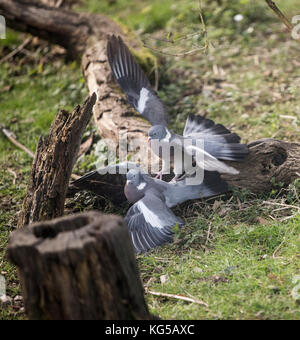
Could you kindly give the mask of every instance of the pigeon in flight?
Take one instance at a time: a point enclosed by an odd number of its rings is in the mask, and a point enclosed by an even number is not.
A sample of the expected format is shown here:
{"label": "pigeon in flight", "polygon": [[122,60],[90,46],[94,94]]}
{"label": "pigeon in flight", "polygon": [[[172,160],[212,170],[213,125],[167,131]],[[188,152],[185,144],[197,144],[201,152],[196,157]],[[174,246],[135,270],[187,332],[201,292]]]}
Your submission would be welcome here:
{"label": "pigeon in flight", "polygon": [[199,185],[186,185],[184,180],[179,182],[168,183],[142,173],[140,169],[131,169],[127,174],[127,181],[124,189],[125,195],[128,201],[134,204],[128,211],[125,217],[125,221],[128,227],[130,236],[136,253],[142,253],[173,240],[173,229],[176,225],[182,227],[185,223],[174,214],[170,208],[175,206],[185,201],[193,199],[210,197],[228,191],[227,183],[219,177],[221,176],[216,172],[208,172],[204,177],[204,181]]}
{"label": "pigeon in flight", "polygon": [[[165,158],[162,149],[153,147],[152,139],[158,141],[164,146],[169,147],[170,153],[175,175],[175,180],[181,179],[186,175],[190,176],[194,173],[197,167],[209,171],[217,171],[221,173],[238,174],[237,170],[222,161],[241,161],[248,155],[248,148],[245,144],[240,144],[240,137],[236,134],[230,132],[227,128],[220,124],[215,124],[211,119],[206,119],[201,116],[189,115],[187,119],[185,128],[182,136],[175,134],[167,128],[167,113],[161,101],[156,93],[152,88],[148,79],[145,74],[137,63],[122,39],[113,35],[108,38],[107,51],[108,60],[113,74],[126,95],[129,103],[144,117],[153,125],[149,132],[149,140],[152,151],[162,159],[162,168],[157,177],[162,178],[162,174],[169,171],[170,157],[168,153]],[[172,159],[172,149],[170,150],[171,145],[178,151],[184,155],[192,158],[193,162],[189,162],[183,166],[181,161],[177,162]],[[189,140],[188,146],[184,144]]]}

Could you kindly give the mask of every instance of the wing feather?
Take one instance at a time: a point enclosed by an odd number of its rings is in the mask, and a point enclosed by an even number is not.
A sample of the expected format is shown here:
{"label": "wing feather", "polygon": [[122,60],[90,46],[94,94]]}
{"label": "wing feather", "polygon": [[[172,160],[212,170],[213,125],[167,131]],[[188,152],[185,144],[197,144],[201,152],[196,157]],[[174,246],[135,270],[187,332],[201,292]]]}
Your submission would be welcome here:
{"label": "wing feather", "polygon": [[161,194],[156,189],[149,189],[143,198],[132,206],[128,211],[125,218],[125,222],[127,223],[129,231],[136,253],[142,253],[168,242],[172,241],[173,237],[172,229],[176,225],[182,226],[183,224],[182,220],[175,216],[173,212],[168,208],[162,198]]}
{"label": "wing feather", "polygon": [[161,101],[154,90],[153,90],[147,77],[130,52],[128,48],[120,37],[113,36],[108,36],[107,53],[108,61],[114,76],[125,93],[127,97],[128,102],[143,116],[153,125],[162,125],[167,126],[167,113]]}

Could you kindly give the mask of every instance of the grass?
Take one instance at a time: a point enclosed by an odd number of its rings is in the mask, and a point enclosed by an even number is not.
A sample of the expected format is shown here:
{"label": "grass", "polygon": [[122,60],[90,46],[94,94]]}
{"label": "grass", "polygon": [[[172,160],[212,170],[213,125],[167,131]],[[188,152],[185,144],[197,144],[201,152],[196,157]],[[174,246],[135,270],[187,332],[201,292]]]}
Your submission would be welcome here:
{"label": "grass", "polygon": [[[262,202],[269,202],[299,206],[300,185],[299,180],[286,189],[278,187],[271,192],[256,196],[243,190],[235,190],[226,196],[212,201],[187,203],[176,208],[176,214],[185,218],[188,226],[175,233],[175,242],[137,257],[142,280],[150,290],[183,295],[205,301],[209,307],[146,294],[147,302],[152,312],[166,319],[300,319],[299,300],[295,294],[296,276],[300,274],[300,229],[300,216],[296,209],[290,208],[276,211],[276,207]],[[292,141],[299,141],[300,102],[298,92],[300,75],[299,66],[299,43],[293,40],[262,1],[229,1],[219,8],[215,2],[202,1],[203,13],[206,20],[209,41],[213,44],[206,55],[200,52],[188,57],[182,58],[164,56],[159,68],[159,94],[169,109],[172,128],[181,133],[187,114],[192,113],[204,114],[240,134],[244,142],[269,137]],[[87,93],[78,64],[65,60],[64,51],[39,41],[33,43],[13,60],[0,65],[0,122],[14,132],[20,142],[34,151],[39,136],[47,133],[53,117],[60,107],[69,110],[83,101]],[[88,0],[79,11],[103,12],[135,31],[142,37],[165,38],[170,32],[174,37],[200,31],[196,1],[142,1],[120,0],[116,2]],[[6,278],[8,295],[13,298],[21,294],[15,268],[4,257],[10,231],[14,230],[30,173],[31,159],[0,136],[0,274]],[[124,214],[125,210],[86,193],[68,200],[67,208],[75,211],[98,207],[103,211]],[[20,319],[25,318],[22,303],[14,300],[11,306],[0,306],[0,319]],[[25,36],[8,30],[7,40],[0,41],[0,58],[7,54],[22,42]],[[80,175],[93,168],[98,156],[96,142],[91,152],[79,160],[74,169]],[[299,14],[297,0],[275,2],[290,17]],[[199,37],[192,39],[185,39],[171,51],[190,50],[193,44],[203,44]],[[151,44],[155,48],[170,50],[169,45],[153,40]],[[238,24],[233,20],[234,14],[244,14],[244,20]],[[161,283],[161,275],[167,275],[167,282]],[[87,135],[95,128],[90,126]]]}

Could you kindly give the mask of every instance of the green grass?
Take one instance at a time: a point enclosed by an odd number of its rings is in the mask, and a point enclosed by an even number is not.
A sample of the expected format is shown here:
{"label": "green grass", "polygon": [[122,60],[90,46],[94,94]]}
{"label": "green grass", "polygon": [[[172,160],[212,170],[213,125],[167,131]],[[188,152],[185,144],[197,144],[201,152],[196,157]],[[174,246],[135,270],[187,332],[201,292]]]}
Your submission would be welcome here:
{"label": "green grass", "polygon": [[[186,203],[175,209],[176,214],[185,218],[188,226],[176,232],[175,242],[137,257],[143,283],[151,290],[192,297],[206,302],[209,307],[146,294],[151,312],[164,319],[300,319],[299,302],[295,296],[295,277],[300,274],[300,216],[294,208],[276,211],[276,207],[262,202],[281,203],[299,206],[300,185],[298,181],[287,189],[276,188],[270,193],[257,196],[243,190],[236,191],[215,201]],[[292,40],[263,1],[227,1],[225,6],[218,7],[215,1],[201,1],[211,45],[207,55],[202,52],[183,58],[165,56],[159,66],[159,94],[169,109],[172,129],[181,132],[188,113],[204,114],[240,134],[244,142],[269,137],[299,142],[300,99],[298,93],[300,75],[299,66],[299,43]],[[34,151],[39,136],[46,134],[57,110],[61,108],[69,110],[82,102],[87,94],[79,65],[65,60],[62,52],[57,56],[46,43],[28,46],[28,53],[17,56],[14,60],[0,65],[0,122],[14,132],[19,141]],[[87,0],[81,11],[101,12],[111,16],[144,38],[149,35],[156,38],[165,38],[171,31],[175,37],[201,30],[197,10],[197,1],[149,1],[120,0],[111,5],[106,1]],[[0,271],[7,281],[7,294],[13,298],[21,293],[15,269],[4,257],[10,231],[14,230],[28,182],[32,160],[0,135]],[[67,200],[67,209],[73,211],[95,208],[124,215],[127,207],[117,207],[90,194],[83,194]],[[24,41],[24,35],[8,30],[7,39],[0,41],[0,59]],[[190,50],[193,44],[202,44],[199,38],[186,39],[170,49],[169,45],[153,40],[150,44],[155,48],[165,48],[173,51]],[[73,171],[81,174],[94,168],[97,158],[94,145],[91,153],[81,158]],[[0,307],[0,319],[25,318],[21,304],[14,302],[10,307]],[[298,0],[276,1],[289,18],[299,13]],[[241,23],[234,22],[233,16],[239,13],[245,16]],[[168,274],[168,281],[162,285],[159,277]],[[95,129],[90,125],[86,135]]]}
{"label": "green grass", "polygon": [[[299,306],[291,294],[294,287],[293,278],[299,273],[300,215],[284,223],[269,221],[264,225],[250,221],[258,216],[259,205],[247,203],[249,209],[248,213],[236,211],[229,212],[226,217],[221,217],[210,208],[202,208],[211,211],[205,219],[198,210],[199,217],[194,218],[192,222],[177,235],[175,244],[166,245],[162,249],[153,251],[146,255],[139,256],[138,261],[144,285],[151,282],[148,287],[151,291],[181,295],[203,301],[209,306],[207,307],[174,299],[160,298],[147,293],[147,300],[151,311],[163,318],[182,319],[299,319],[300,315]],[[168,276],[168,281],[162,284],[160,278],[163,274]]]}

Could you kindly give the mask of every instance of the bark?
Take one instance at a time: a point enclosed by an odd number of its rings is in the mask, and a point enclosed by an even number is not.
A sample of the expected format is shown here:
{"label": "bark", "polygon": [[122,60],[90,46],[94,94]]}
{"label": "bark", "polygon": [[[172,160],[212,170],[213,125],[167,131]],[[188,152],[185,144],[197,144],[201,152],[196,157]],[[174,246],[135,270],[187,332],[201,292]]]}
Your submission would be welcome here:
{"label": "bark", "polygon": [[132,245],[129,236],[127,228],[120,217],[109,215],[104,215],[97,212],[90,212],[56,219],[49,222],[34,223],[25,229],[15,231],[12,235],[8,247],[8,258],[18,267],[26,311],[30,319],[47,320],[114,320],[147,319],[153,318],[149,313],[144,299],[142,285],[140,280]]}
{"label": "bark", "polygon": [[22,227],[27,224],[37,221],[45,220],[64,215],[64,204],[69,181],[76,158],[80,145],[82,135],[92,115],[92,110],[96,100],[96,96],[94,93],[81,107],[77,106],[71,114],[63,110],[60,111],[55,118],[50,129],[49,135],[45,138],[40,138],[32,168],[30,181],[19,218],[18,223],[18,227]]}

